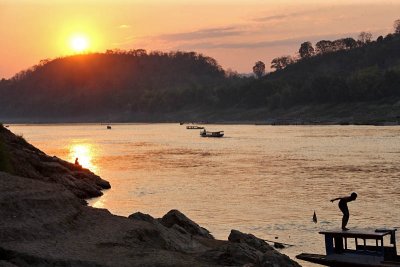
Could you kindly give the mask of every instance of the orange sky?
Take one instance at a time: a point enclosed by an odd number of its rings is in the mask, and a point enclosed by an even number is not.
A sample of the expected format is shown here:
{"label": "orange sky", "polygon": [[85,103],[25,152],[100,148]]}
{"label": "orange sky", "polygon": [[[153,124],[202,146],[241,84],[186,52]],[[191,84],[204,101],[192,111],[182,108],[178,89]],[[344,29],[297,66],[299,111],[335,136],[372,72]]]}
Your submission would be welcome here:
{"label": "orange sky", "polygon": [[38,63],[42,59],[58,57],[74,53],[70,46],[71,36],[78,34],[88,36],[91,51],[102,51],[115,48],[126,49],[137,48],[166,51],[174,50],[197,51],[213,57],[225,68],[229,68],[245,73],[250,73],[255,61],[263,60],[268,66],[272,58],[283,55],[294,55],[302,41],[315,42],[322,39],[333,39],[350,36],[355,37],[361,31],[371,31],[374,37],[392,32],[393,21],[400,18],[400,0],[334,0],[298,0],[294,1],[282,0],[229,0],[110,0],[0,0],[0,77],[9,78],[17,72]]}

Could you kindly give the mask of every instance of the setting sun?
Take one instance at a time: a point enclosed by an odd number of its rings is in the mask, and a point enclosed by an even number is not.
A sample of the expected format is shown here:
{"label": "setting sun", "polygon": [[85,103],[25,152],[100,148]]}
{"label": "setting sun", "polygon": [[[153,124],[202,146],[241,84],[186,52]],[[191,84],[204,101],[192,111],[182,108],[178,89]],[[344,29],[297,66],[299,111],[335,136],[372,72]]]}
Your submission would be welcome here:
{"label": "setting sun", "polygon": [[95,151],[91,144],[83,143],[79,143],[81,144],[72,144],[69,148],[69,159],[67,159],[71,162],[75,162],[75,159],[78,159],[79,164],[84,168],[88,168],[92,170],[97,170],[96,166],[92,163],[92,160],[95,154]]}
{"label": "setting sun", "polygon": [[74,51],[79,53],[83,52],[88,49],[89,45],[89,41],[88,41],[87,37],[83,36],[74,36],[73,38],[72,36],[70,43],[71,47]]}

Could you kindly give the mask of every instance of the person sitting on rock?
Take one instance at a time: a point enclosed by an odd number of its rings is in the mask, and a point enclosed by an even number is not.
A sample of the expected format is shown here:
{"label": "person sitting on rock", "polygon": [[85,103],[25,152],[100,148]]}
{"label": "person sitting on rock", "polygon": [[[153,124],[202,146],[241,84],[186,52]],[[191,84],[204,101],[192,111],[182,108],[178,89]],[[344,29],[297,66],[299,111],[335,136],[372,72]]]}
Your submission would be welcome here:
{"label": "person sitting on rock", "polygon": [[332,199],[331,200],[332,203],[337,200],[339,200],[339,204],[338,205],[343,214],[342,223],[342,230],[345,231],[349,230],[346,226],[348,222],[349,218],[349,212],[347,204],[349,202],[356,200],[357,196],[357,193],[353,192],[350,196],[342,197],[340,197]]}
{"label": "person sitting on rock", "polygon": [[76,157],[75,161],[75,165],[80,166],[81,166],[79,163],[78,157]]}

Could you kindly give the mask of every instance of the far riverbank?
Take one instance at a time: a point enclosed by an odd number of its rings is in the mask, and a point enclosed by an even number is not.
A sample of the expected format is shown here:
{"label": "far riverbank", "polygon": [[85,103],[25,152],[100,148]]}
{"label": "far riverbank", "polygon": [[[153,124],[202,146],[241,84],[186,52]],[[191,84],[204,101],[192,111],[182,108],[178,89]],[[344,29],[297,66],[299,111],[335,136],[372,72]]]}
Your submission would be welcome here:
{"label": "far riverbank", "polygon": [[383,100],[385,101],[336,104],[303,105],[290,108],[270,109],[265,108],[253,109],[242,109],[231,107],[221,109],[213,107],[206,108],[195,108],[178,112],[150,113],[111,114],[94,117],[84,115],[71,117],[57,117],[50,114],[45,117],[31,117],[25,114],[21,117],[0,117],[0,121],[6,124],[15,123],[43,124],[48,123],[177,123],[181,122],[192,123],[225,124],[254,124],[277,125],[376,125],[380,126],[391,125],[399,125],[400,119],[400,100],[395,99]]}

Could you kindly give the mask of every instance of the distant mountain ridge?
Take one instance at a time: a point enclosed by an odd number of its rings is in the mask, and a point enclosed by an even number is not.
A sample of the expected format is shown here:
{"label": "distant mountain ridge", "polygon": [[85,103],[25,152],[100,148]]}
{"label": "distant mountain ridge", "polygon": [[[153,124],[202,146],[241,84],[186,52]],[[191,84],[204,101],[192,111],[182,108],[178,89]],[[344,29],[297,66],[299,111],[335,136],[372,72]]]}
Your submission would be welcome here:
{"label": "distant mountain ridge", "polygon": [[362,106],[371,103],[385,104],[386,109],[400,100],[400,34],[391,34],[362,46],[301,59],[281,70],[276,71],[258,79],[223,70],[215,59],[194,52],[148,53],[144,50],[116,51],[74,56],[42,61],[31,69],[17,74],[13,79],[0,81],[0,120],[26,122],[86,122],[109,121],[174,121],[196,119],[214,121],[271,120],[271,116],[285,116],[285,110],[291,110],[292,119],[301,120],[293,110],[295,107],[340,105],[346,109],[339,111],[351,117],[351,103],[358,103],[358,110],[362,110]]}

